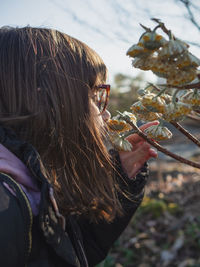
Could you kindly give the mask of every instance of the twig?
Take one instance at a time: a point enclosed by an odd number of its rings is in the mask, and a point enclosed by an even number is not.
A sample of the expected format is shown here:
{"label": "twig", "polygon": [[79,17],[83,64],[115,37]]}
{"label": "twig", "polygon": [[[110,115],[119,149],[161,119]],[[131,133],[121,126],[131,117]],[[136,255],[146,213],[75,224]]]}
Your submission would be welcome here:
{"label": "twig", "polygon": [[192,13],[190,6],[191,8],[191,4],[190,1],[186,0],[178,0],[184,4],[187,10],[189,17],[189,19],[194,26],[200,31],[200,26],[197,22],[194,16],[193,11]]}
{"label": "twig", "polygon": [[171,38],[175,39],[175,38],[172,34],[171,30],[169,30],[164,26],[166,25],[159,20],[161,19],[154,18],[150,19],[152,20],[159,24],[159,26],[163,31],[164,32],[168,35],[171,40]]}
{"label": "twig", "polygon": [[178,123],[173,121],[170,122],[170,123],[183,134],[194,143],[199,147],[200,147],[200,141],[185,129]]}
{"label": "twig", "polygon": [[161,89],[157,87],[157,86],[152,83],[148,83],[150,88],[151,85],[155,90],[157,90],[159,93],[161,90]]}
{"label": "twig", "polygon": [[184,86],[177,86],[166,84],[158,84],[158,86],[164,86],[170,88],[172,88],[177,87],[175,88],[180,90],[193,89],[200,89],[200,82],[196,82],[198,83],[188,84]]}
{"label": "twig", "polygon": [[140,23],[140,26],[144,29],[146,30],[144,31],[151,32],[151,29],[147,27]]}
{"label": "twig", "polygon": [[136,131],[138,135],[144,139],[150,144],[158,150],[166,155],[171,157],[183,163],[199,169],[200,169],[200,164],[197,163],[184,158],[169,151],[157,143],[147,137],[137,126],[128,119],[125,117],[124,116],[124,120],[132,126]]}
{"label": "twig", "polygon": [[182,40],[189,44],[200,48],[200,44],[199,43],[193,42],[186,40]]}
{"label": "twig", "polygon": [[200,117],[196,116],[192,114],[190,114],[186,116],[191,119],[199,122],[200,121]]}

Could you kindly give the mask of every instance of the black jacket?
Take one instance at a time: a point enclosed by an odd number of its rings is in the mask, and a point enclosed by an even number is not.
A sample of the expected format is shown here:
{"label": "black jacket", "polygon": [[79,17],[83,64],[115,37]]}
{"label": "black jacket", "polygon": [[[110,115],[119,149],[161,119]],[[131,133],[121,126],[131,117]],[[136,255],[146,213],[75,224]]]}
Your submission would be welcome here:
{"label": "black jacket", "polygon": [[[40,185],[41,191],[41,198],[39,216],[33,216],[29,202],[26,195],[13,178],[4,173],[0,173],[0,220],[1,224],[0,231],[0,266],[11,267],[21,267],[25,266],[32,267],[92,267],[104,260],[110,248],[126,227],[141,201],[143,197],[143,189],[147,179],[146,166],[144,167],[134,180],[130,180],[123,171],[121,165],[118,154],[112,151],[117,170],[122,175],[127,184],[127,190],[133,195],[133,201],[126,199],[122,196],[120,196],[123,209],[124,209],[124,216],[118,217],[111,223],[107,223],[103,221],[97,224],[93,223],[82,217],[69,216],[66,220],[66,224],[65,229],[61,226],[60,219],[56,211],[49,194],[51,190],[51,186],[42,174],[39,157],[38,153],[31,145],[17,139],[15,135],[9,130],[0,127],[0,142],[20,159],[24,162]],[[4,182],[10,186],[17,196],[14,196],[4,185]]]}

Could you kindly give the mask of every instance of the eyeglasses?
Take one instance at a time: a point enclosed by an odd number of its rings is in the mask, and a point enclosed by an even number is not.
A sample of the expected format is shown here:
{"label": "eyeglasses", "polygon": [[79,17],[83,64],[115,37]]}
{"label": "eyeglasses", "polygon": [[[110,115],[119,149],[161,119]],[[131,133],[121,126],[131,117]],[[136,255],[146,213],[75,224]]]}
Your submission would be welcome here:
{"label": "eyeglasses", "polygon": [[96,91],[94,96],[94,100],[100,111],[100,114],[102,114],[105,110],[107,106],[109,98],[110,92],[110,85],[108,84],[102,84],[100,85],[95,87]]}

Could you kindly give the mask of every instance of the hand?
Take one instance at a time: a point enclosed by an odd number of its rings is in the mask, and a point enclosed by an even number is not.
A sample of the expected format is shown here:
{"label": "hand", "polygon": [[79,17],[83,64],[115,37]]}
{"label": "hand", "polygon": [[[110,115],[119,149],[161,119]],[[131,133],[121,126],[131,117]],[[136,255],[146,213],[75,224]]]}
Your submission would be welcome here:
{"label": "hand", "polygon": [[[133,148],[131,152],[125,152],[123,151],[119,152],[120,159],[124,170],[127,174],[129,178],[134,178],[137,173],[143,165],[148,159],[152,157],[156,158],[157,156],[157,152],[153,149],[151,147],[149,143],[148,143],[141,137],[137,134],[133,134],[129,136],[128,135],[127,140],[132,144]],[[160,123],[157,121],[153,121],[155,122],[150,122],[145,124],[140,127],[140,130],[144,131],[147,128],[153,125],[157,125]]]}

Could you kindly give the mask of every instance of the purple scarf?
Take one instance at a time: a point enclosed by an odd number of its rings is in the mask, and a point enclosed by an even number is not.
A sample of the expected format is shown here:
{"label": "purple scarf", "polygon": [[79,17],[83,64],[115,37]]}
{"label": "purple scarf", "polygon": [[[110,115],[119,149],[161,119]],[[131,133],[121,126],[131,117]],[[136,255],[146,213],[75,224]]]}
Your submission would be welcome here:
{"label": "purple scarf", "polygon": [[[30,172],[24,163],[5,147],[4,146],[0,144],[0,172],[10,175],[20,186],[26,195],[30,203],[32,209],[33,215],[37,215],[39,211],[39,206],[41,194],[39,189],[34,179],[31,175]],[[8,184],[4,182],[4,186],[15,196],[15,192],[10,188]]]}

